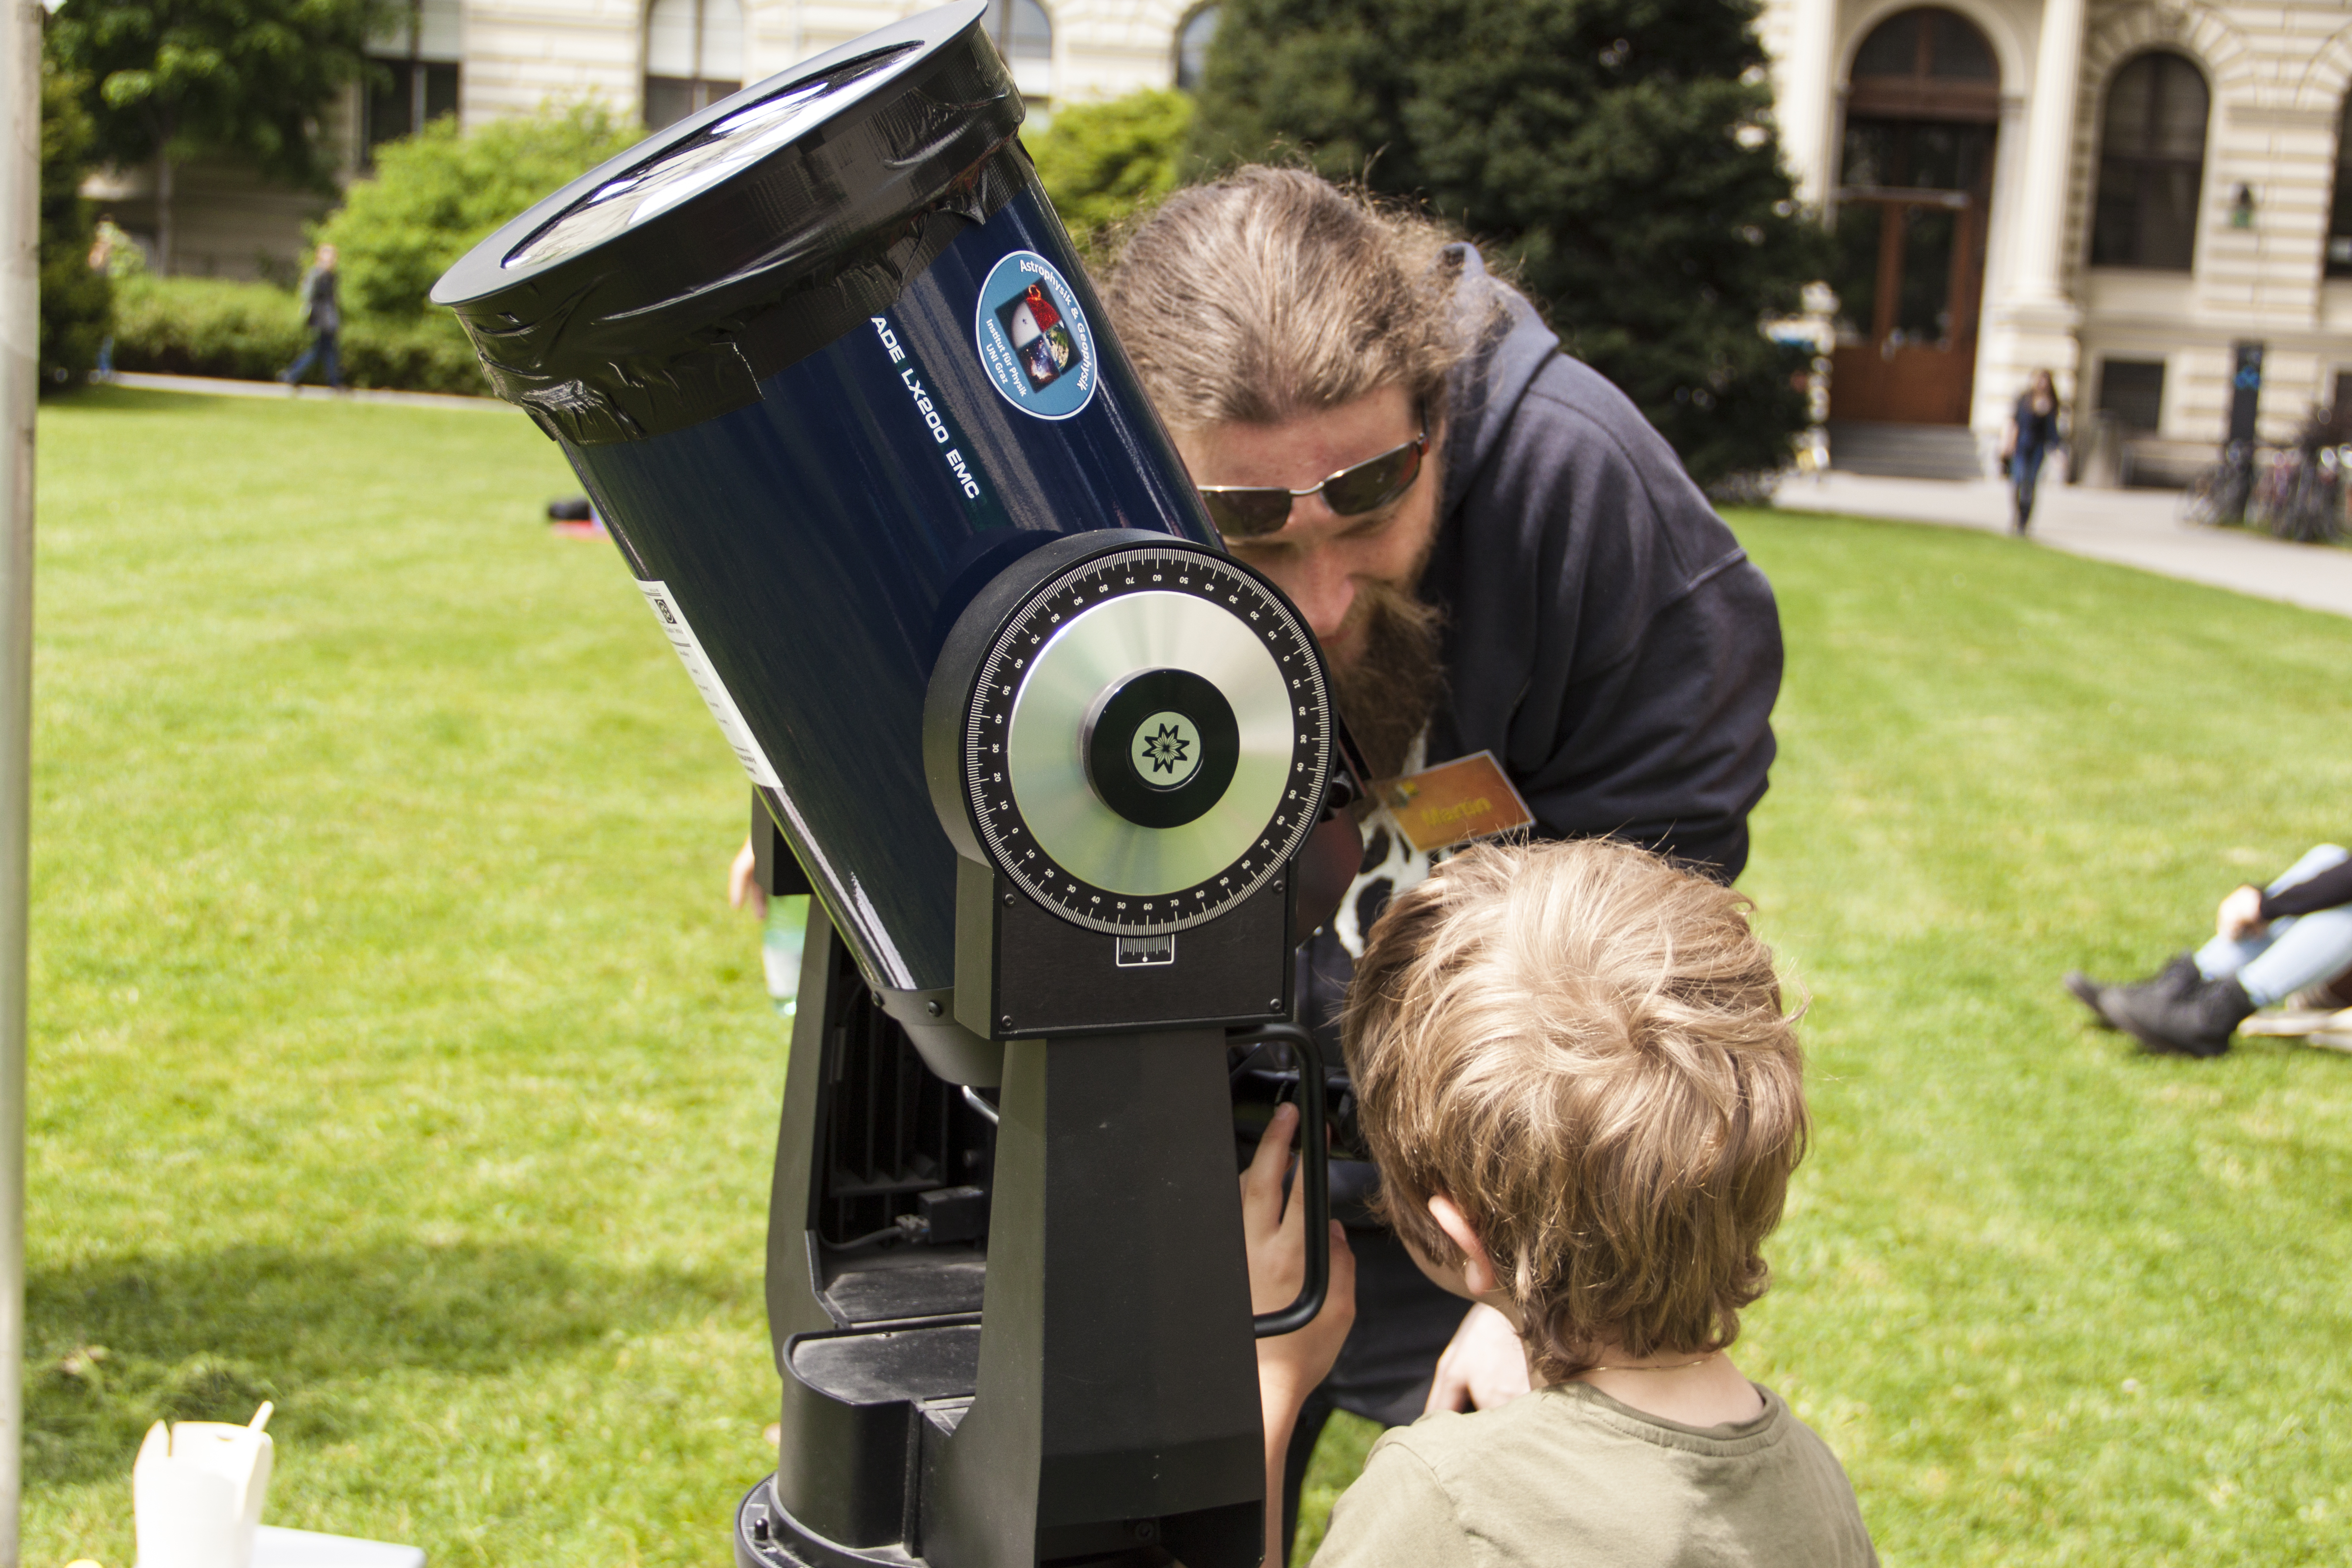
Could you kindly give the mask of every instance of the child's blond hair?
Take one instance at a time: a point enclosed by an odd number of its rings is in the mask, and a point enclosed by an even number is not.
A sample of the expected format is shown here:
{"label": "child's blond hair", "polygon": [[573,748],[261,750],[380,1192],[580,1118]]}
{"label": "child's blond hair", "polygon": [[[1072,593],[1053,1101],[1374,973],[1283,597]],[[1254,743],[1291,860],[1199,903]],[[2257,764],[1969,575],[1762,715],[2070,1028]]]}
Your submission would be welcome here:
{"label": "child's blond hair", "polygon": [[1382,1173],[1385,1217],[1410,1245],[1434,1260],[1462,1256],[1427,1212],[1428,1197],[1443,1193],[1470,1218],[1526,1324],[1540,1382],[1560,1381],[1589,1368],[1604,1340],[1631,1357],[1717,1351],[1737,1338],[1739,1310],[1768,1288],[1760,1245],[1776,1226],[1808,1132],[1800,1051],[1769,949],[1748,927],[1746,898],[1622,843],[1584,841],[1469,849],[1397,898],[1374,929],[1357,972],[1343,1029],[1365,1137]]}

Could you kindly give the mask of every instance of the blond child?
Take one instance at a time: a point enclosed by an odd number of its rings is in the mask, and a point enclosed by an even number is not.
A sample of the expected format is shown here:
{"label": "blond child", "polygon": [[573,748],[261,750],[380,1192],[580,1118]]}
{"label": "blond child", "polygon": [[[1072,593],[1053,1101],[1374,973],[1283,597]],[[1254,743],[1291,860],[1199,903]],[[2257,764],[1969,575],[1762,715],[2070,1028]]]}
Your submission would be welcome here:
{"label": "blond child", "polygon": [[[1433,1414],[1384,1435],[1334,1510],[1317,1568],[1450,1564],[1874,1564],[1876,1557],[1840,1462],[1778,1395],[1741,1376],[1728,1357],[1742,1310],[1768,1288],[1760,1245],[1776,1226],[1808,1132],[1800,1052],[1769,950],[1748,928],[1744,898],[1643,851],[1604,840],[1471,849],[1396,900],[1373,931],[1351,988],[1343,1037],[1366,1141],[1382,1174],[1385,1217],[1436,1283],[1503,1313],[1521,1336],[1534,1392],[1495,1410]],[[1259,1343],[1270,1500],[1280,1498],[1281,1462],[1299,1405],[1330,1367],[1350,1322],[1352,1272],[1336,1226],[1331,1304],[1305,1331]],[[1261,1310],[1291,1300],[1304,1265],[1298,1205],[1285,1212],[1282,1180],[1294,1120],[1286,1110],[1242,1181],[1255,1300]],[[1267,1542],[1278,1542],[1279,1501],[1270,1504]]]}

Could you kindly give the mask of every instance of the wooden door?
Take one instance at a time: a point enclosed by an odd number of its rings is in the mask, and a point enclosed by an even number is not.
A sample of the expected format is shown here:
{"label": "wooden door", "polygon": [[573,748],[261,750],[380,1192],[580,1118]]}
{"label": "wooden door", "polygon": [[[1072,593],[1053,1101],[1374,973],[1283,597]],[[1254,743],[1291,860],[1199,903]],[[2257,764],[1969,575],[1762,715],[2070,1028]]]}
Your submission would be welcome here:
{"label": "wooden door", "polygon": [[1920,192],[1859,196],[1845,203],[1837,217],[1842,256],[1841,316],[1848,328],[1832,355],[1832,419],[1963,425],[1969,418],[1977,348],[1986,235],[1985,204],[1971,194]]}
{"label": "wooden door", "polygon": [[1841,145],[1835,232],[1840,261],[1832,283],[1840,298],[1838,346],[1832,355],[1832,418],[1843,420],[1964,425],[1969,415],[2000,101],[1999,66],[1990,43],[1969,19],[1942,7],[1926,6],[1898,12],[1878,24],[1861,44],[1851,68]]}

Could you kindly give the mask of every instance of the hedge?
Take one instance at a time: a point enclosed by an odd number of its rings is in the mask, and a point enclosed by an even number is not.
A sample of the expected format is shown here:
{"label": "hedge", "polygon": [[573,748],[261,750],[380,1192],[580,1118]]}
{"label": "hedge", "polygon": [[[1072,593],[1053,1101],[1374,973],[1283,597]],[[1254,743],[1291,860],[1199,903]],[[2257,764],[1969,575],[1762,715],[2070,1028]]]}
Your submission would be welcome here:
{"label": "hedge", "polygon": [[[119,281],[115,303],[116,368],[262,381],[272,378],[301,353],[310,341],[291,291],[268,283],[139,276]],[[487,395],[488,387],[475,354],[452,317],[436,311],[414,321],[389,321],[365,314],[347,314],[339,342],[344,380],[354,386]]]}

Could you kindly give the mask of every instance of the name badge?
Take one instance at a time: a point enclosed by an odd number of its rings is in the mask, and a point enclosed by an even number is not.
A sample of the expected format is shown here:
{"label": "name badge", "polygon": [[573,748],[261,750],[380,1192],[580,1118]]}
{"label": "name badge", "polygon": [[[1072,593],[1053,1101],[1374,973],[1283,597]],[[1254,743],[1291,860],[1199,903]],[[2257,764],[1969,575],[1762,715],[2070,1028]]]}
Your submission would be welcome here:
{"label": "name badge", "polygon": [[1481,752],[1373,785],[1374,792],[1414,850],[1425,854],[1532,826],[1535,818],[1490,752]]}

